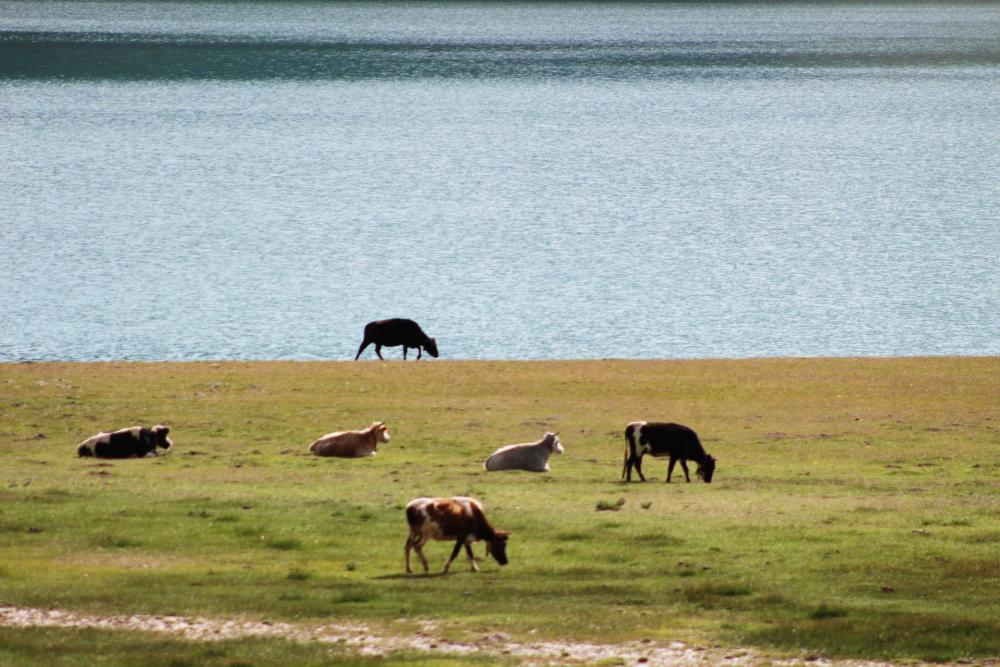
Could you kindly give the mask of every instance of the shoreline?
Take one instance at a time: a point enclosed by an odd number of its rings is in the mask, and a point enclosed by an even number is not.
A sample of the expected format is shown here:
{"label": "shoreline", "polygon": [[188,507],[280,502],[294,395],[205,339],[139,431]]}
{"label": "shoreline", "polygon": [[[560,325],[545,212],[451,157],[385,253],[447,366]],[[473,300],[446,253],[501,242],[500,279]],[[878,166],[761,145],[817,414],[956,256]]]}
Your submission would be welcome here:
{"label": "shoreline", "polygon": [[618,357],[587,358],[517,359],[481,359],[465,358],[422,360],[395,358],[379,359],[262,359],[258,358],[168,359],[144,359],[26,360],[0,361],[0,366],[69,365],[104,364],[108,365],[209,364],[355,364],[370,363],[389,364],[393,363],[452,364],[534,364],[557,363],[591,364],[614,363],[743,363],[768,362],[843,361],[873,362],[899,360],[978,360],[1000,359],[1000,352],[992,354],[932,354],[856,356],[852,355],[808,356],[700,357],[658,357],[640,358]]}

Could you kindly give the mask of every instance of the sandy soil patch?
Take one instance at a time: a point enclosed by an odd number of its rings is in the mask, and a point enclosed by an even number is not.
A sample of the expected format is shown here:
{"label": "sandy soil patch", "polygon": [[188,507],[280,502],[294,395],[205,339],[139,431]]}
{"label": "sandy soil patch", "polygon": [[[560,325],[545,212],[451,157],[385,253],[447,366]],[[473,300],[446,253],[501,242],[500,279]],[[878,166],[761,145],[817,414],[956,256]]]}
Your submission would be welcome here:
{"label": "sandy soil patch", "polygon": [[[86,628],[148,632],[195,641],[215,641],[258,637],[303,642],[339,643],[365,655],[383,655],[398,651],[413,651],[459,655],[482,654],[520,658],[525,665],[557,665],[590,664],[598,661],[616,659],[627,665],[647,665],[655,667],[797,665],[860,667],[896,667],[891,663],[868,661],[836,661],[814,656],[791,659],[770,658],[748,650],[724,651],[676,642],[665,644],[648,641],[609,644],[545,641],[522,643],[511,641],[505,633],[491,633],[475,641],[453,642],[436,636],[436,625],[431,622],[422,623],[420,631],[406,636],[393,636],[359,623],[299,624],[239,619],[215,619],[195,617],[140,615],[104,616],[81,614],[65,610],[24,608],[0,605],[0,625],[8,627],[41,627]],[[991,661],[974,663],[980,665],[997,664]]]}

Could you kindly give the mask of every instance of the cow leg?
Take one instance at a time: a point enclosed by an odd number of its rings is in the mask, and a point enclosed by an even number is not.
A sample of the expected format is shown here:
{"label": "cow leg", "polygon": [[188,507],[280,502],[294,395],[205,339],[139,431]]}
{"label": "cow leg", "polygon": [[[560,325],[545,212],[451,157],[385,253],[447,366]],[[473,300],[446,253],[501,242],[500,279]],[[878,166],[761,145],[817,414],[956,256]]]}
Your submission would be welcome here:
{"label": "cow leg", "polygon": [[690,484],[689,470],[685,459],[680,459],[680,462],[685,475],[686,481]]}
{"label": "cow leg", "polygon": [[381,344],[376,343],[375,350],[377,355],[379,359],[384,361],[384,359],[381,354]]}
{"label": "cow leg", "polygon": [[634,462],[635,469],[639,477],[642,482],[646,481],[641,469],[642,457],[641,455],[635,457]]}
{"label": "cow leg", "polygon": [[429,564],[423,552],[423,546],[426,542],[419,537],[412,539],[412,546],[421,560],[425,573],[429,573]]}
{"label": "cow leg", "polygon": [[403,345],[403,360],[405,361],[407,358],[407,353],[408,347],[405,345]]}
{"label": "cow leg", "polygon": [[355,361],[358,360],[363,351],[367,348],[367,346],[371,344],[371,340],[367,338],[364,338],[355,358]]}
{"label": "cow leg", "polygon": [[479,569],[476,563],[474,555],[470,544],[467,541],[465,544],[465,549],[471,564],[472,570],[474,572],[478,572]]}
{"label": "cow leg", "polygon": [[417,360],[420,360],[422,355],[422,347],[418,346],[417,348],[418,352]]}
{"label": "cow leg", "polygon": [[465,542],[465,536],[462,536],[457,540],[450,556],[444,567],[444,573],[448,572],[451,564],[458,554],[462,547]]}
{"label": "cow leg", "polygon": [[405,545],[405,565],[407,574],[412,574],[410,559],[411,552],[412,546],[412,535],[407,537]]}
{"label": "cow leg", "polygon": [[672,472],[677,461],[677,459],[673,457],[669,458],[668,470],[668,474],[666,480],[669,483],[671,480]]}

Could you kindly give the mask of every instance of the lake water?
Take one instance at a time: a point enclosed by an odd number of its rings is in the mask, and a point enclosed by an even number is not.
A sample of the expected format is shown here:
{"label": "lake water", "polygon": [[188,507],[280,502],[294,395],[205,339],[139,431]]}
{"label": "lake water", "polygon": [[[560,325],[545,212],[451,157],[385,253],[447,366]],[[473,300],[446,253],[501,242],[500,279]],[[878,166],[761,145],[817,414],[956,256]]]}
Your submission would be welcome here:
{"label": "lake water", "polygon": [[124,359],[352,359],[367,320],[404,315],[421,321],[447,358],[751,357],[1000,353],[1000,4],[748,4],[144,2],[0,2],[0,361]]}

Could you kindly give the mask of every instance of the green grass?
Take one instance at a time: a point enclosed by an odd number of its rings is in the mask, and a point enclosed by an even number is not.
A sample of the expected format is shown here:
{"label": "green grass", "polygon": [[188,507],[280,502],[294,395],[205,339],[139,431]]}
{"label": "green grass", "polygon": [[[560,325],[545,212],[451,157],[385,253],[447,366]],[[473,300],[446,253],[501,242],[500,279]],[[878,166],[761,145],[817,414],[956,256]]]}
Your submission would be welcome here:
{"label": "green grass", "polygon": [[301,643],[259,639],[235,641],[190,642],[135,632],[108,632],[95,630],[45,628],[13,629],[0,627],[0,664],[22,667],[65,667],[82,664],[115,667],[264,667],[351,665],[362,667],[393,665],[409,667],[460,667],[470,664],[485,667],[508,664],[503,661],[478,657],[427,656],[395,652],[377,656],[361,656],[341,645],[333,643]]}
{"label": "green grass", "polygon": [[[87,364],[0,364],[0,603],[111,614],[134,613],[234,616],[293,621],[359,620],[404,633],[418,619],[446,620],[455,639],[503,629],[517,639],[555,638],[573,640],[673,639],[840,657],[946,660],[1000,656],[1000,358],[926,358],[643,362],[531,362]],[[404,576],[405,502],[422,495],[471,495],[482,499],[495,526],[512,531],[505,569],[490,561],[473,575],[461,556],[447,577]],[[666,461],[646,460],[647,483],[621,484],[624,424],[635,419],[669,419],[693,426],[719,461],[714,483],[665,483]],[[159,459],[106,462],[75,458],[75,444],[101,429],[170,422],[176,451]],[[550,474],[484,472],[481,461],[500,445],[535,439],[547,430],[559,430],[567,453],[552,458]],[[308,443],[327,431],[365,426],[375,419],[387,421],[393,440],[373,459],[337,460],[308,457]],[[3,636],[25,647],[50,640],[82,656],[104,641],[85,631],[5,631]],[[150,647],[162,641],[198,665],[203,647],[138,637],[133,642]],[[426,548],[434,572],[440,571],[450,546],[434,542]],[[328,648],[296,647],[306,665]]]}

